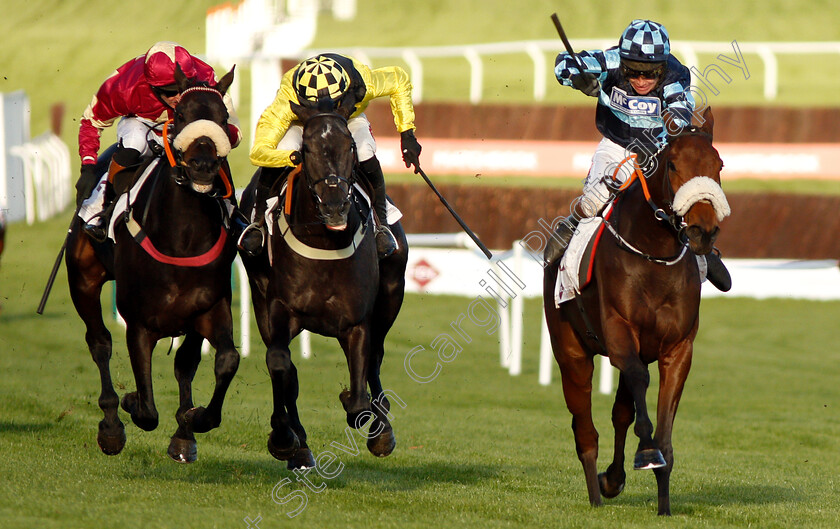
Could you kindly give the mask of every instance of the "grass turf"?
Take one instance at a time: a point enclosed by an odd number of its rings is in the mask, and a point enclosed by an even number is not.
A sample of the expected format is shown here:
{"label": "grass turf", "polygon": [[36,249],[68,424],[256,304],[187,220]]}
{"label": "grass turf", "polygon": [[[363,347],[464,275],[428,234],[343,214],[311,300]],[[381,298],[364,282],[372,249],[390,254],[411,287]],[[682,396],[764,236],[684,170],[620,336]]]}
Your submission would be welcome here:
{"label": "grass turf", "polygon": [[[418,345],[427,347],[412,363],[416,373],[430,373],[434,365],[429,343],[467,308],[469,298],[410,295],[389,338],[382,380],[406,405],[392,407],[399,446],[389,458],[373,459],[357,432],[358,456],[335,448],[349,443],[338,395],[348,380],[344,357],[333,340],[314,336],[312,360],[295,359],[301,380],[300,410],[315,454],[331,451],[339,458],[328,468],[335,476],[328,479],[311,473],[309,487],[269,456],[265,447],[271,410],[269,378],[256,340],[252,357],[243,360],[229,393],[221,428],[198,436],[199,461],[186,467],[167,460],[166,447],[173,429],[177,389],[165,343],[159,343],[152,370],[162,425],[153,432],[142,432],[122,413],[129,441],[120,456],[106,457],[96,447],[98,376],[83,341],[84,330],[69,301],[63,269],[43,317],[33,313],[67,219],[58,219],[32,227],[12,224],[0,272],[3,312],[0,316],[0,476],[0,514],[6,527],[98,527],[131,522],[141,526],[242,527],[261,516],[260,528],[290,524],[287,514],[300,506],[304,494],[308,503],[292,522],[302,527],[344,526],[427,527],[431,522],[448,527],[647,527],[666,523],[668,527],[835,527],[838,516],[836,469],[840,461],[838,365],[840,353],[834,346],[840,302],[725,300],[704,300],[695,358],[675,426],[676,467],[672,477],[672,520],[656,520],[656,484],[651,472],[628,472],[626,491],[600,509],[590,509],[557,376],[549,388],[537,385],[538,300],[527,301],[523,375],[511,378],[498,365],[497,337],[467,323],[463,327],[474,340],[427,385],[409,378],[403,364],[407,352]],[[109,323],[116,340],[112,371],[120,395],[134,388],[120,327]],[[594,394],[594,418],[602,436],[600,469],[606,466],[611,453],[610,397]],[[206,403],[212,388],[212,362],[204,359],[194,383],[196,403]],[[628,456],[636,448],[631,435]]]}

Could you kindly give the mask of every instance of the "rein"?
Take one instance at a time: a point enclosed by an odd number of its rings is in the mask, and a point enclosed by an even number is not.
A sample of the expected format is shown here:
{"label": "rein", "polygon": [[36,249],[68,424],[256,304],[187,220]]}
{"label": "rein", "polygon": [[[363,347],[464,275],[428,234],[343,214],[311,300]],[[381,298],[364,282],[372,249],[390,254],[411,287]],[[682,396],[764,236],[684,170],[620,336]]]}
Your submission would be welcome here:
{"label": "rein", "polygon": [[[618,232],[609,220],[605,219],[606,227],[616,239],[620,248],[632,254],[642,257],[650,262],[667,266],[672,266],[681,260],[687,252],[688,247],[687,243],[682,236],[684,225],[682,218],[676,215],[670,215],[654,203],[650,194],[645,177],[640,169],[637,159],[637,154],[633,153],[620,162],[613,173],[614,181],[619,170],[625,163],[633,162],[633,171],[630,177],[619,187],[618,192],[625,192],[635,181],[639,182],[646,201],[653,211],[655,218],[659,221],[665,221],[675,232],[682,249],[677,254],[666,257],[655,257],[642,251],[634,246],[622,236]],[[664,170],[667,183],[667,165]]]}

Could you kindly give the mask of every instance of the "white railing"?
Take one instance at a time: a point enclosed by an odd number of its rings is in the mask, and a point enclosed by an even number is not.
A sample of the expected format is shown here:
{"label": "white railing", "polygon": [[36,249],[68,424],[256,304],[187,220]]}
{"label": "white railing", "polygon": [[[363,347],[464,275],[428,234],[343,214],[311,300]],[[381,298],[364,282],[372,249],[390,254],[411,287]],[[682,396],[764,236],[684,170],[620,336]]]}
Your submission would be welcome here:
{"label": "white railing", "polygon": [[[405,47],[347,47],[327,49],[311,48],[289,57],[271,56],[263,52],[249,59],[302,59],[319,53],[332,52],[351,55],[371,65],[373,59],[401,59],[408,65],[414,87],[413,96],[416,103],[423,100],[424,75],[423,59],[463,58],[470,67],[470,102],[477,103],[481,102],[484,85],[484,58],[488,56],[510,54],[524,54],[528,56],[533,68],[533,96],[536,101],[541,101],[545,98],[547,78],[552,66],[546,60],[545,53],[557,54],[563,48],[558,39],[523,41],[451,46]],[[758,57],[764,66],[764,97],[768,100],[776,99],[778,91],[778,55],[840,54],[840,42],[736,42],[672,41],[672,51],[689,67],[695,67],[704,72],[707,65],[700,63],[697,55],[701,53],[724,54],[736,60],[736,47],[744,54]],[[616,38],[606,39],[574,39],[575,49],[605,49],[616,45]],[[748,67],[750,58],[744,59]]]}
{"label": "white railing", "polygon": [[11,147],[8,152],[22,159],[24,168],[26,211],[26,220],[29,225],[34,224],[36,216],[42,222],[63,211],[73,198],[71,191],[72,186],[69,149],[57,135],[47,132],[24,144]]}

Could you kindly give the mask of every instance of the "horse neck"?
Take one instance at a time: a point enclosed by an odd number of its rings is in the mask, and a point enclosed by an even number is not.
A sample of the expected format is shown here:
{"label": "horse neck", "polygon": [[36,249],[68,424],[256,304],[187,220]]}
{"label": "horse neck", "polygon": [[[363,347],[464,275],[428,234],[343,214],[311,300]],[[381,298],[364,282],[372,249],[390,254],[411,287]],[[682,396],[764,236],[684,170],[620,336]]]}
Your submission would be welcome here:
{"label": "horse neck", "polygon": [[[622,194],[617,204],[618,232],[632,244],[636,245],[637,241],[649,245],[641,250],[661,255],[677,248],[680,244],[673,229],[664,221],[658,220],[653,209],[645,196],[641,182],[633,185]],[[659,156],[657,168],[645,181],[652,201],[655,206],[669,213],[670,209],[668,202],[669,198],[665,196],[665,169],[667,161],[664,156]],[[653,245],[662,246],[654,249]]]}

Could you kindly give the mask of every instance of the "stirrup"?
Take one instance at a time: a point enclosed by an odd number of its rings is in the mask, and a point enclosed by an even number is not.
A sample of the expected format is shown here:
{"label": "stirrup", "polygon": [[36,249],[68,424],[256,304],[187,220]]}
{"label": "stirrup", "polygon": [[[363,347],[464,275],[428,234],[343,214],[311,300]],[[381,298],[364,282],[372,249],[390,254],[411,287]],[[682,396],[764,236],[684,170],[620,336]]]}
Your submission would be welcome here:
{"label": "stirrup", "polygon": [[[237,240],[237,248],[246,253],[247,256],[254,257],[261,253],[265,240],[265,234],[260,224],[253,222],[245,227]],[[258,240],[252,235],[260,235]]]}
{"label": "stirrup", "polygon": [[375,231],[376,244],[378,257],[380,260],[388,257],[394,253],[398,248],[397,240],[389,228],[384,224],[377,227]]}

